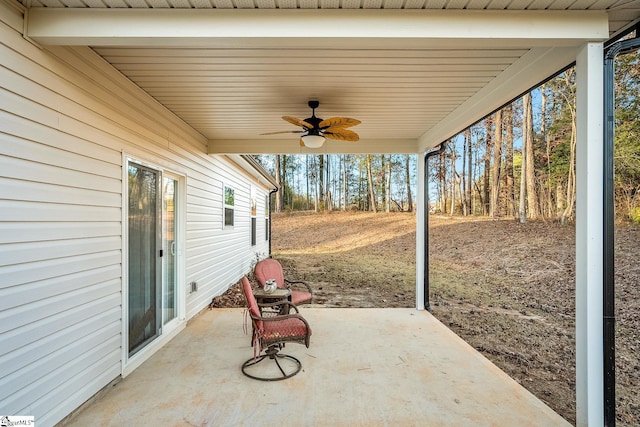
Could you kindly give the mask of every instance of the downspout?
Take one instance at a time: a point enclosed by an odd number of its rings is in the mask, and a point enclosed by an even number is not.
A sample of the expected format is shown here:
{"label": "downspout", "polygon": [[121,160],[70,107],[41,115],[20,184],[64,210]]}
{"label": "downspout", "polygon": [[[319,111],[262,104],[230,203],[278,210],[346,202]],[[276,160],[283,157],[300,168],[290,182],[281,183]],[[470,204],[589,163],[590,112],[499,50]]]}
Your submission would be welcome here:
{"label": "downspout", "polygon": [[272,194],[276,193],[278,191],[278,187],[276,187],[270,191],[268,195],[268,218],[269,222],[268,231],[269,236],[268,249],[268,258],[272,257],[272,222],[272,212],[271,208],[272,204]]}
{"label": "downspout", "polygon": [[605,53],[604,70],[604,160],[603,217],[603,299],[604,396],[604,424],[608,427],[614,427],[616,421],[615,410],[616,406],[615,391],[615,292],[614,269],[614,142],[615,120],[614,63],[616,56],[640,48],[640,23],[635,26],[635,38],[617,42],[608,47]]}
{"label": "downspout", "polygon": [[441,154],[446,149],[446,141],[440,144],[439,148],[425,153],[424,158],[424,220],[424,271],[423,276],[424,298],[424,306],[427,311],[431,312],[429,293],[430,284],[429,281],[429,183],[429,174],[428,161],[430,157]]}

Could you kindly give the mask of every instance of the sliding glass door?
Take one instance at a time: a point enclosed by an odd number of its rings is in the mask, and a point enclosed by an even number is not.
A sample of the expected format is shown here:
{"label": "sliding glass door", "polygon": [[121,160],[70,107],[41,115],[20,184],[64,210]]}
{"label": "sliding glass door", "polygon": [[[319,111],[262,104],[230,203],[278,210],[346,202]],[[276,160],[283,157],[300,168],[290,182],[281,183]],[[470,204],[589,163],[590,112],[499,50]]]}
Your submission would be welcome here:
{"label": "sliding glass door", "polygon": [[181,218],[180,205],[180,177],[129,160],[127,166],[128,228],[128,284],[127,295],[128,357],[132,356],[173,326],[179,317],[179,222]]}
{"label": "sliding glass door", "polygon": [[129,162],[128,167],[128,305],[128,346],[129,356],[133,355],[159,335],[161,326],[159,321],[161,297],[160,291],[161,281],[161,275],[159,258],[160,254],[160,237],[161,233],[160,222],[160,172],[135,163]]}

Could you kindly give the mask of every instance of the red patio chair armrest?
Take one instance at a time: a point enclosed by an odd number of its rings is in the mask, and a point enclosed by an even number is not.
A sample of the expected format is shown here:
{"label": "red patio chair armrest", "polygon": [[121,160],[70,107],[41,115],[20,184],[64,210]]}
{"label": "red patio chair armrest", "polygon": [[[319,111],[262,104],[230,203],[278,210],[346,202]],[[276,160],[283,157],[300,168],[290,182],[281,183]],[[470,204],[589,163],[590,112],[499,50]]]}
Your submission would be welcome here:
{"label": "red patio chair armrest", "polygon": [[285,279],[285,284],[289,289],[291,286],[292,285],[299,285],[299,284],[304,286],[308,292],[312,294],[312,290],[310,286],[306,282],[302,281],[292,281]]}

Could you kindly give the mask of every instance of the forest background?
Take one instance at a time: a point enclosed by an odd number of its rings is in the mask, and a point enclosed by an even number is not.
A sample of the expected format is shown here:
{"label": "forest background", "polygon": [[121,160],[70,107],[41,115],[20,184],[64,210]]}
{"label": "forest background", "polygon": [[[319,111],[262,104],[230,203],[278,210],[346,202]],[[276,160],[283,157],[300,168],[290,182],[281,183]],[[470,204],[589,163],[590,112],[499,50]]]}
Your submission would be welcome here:
{"label": "forest background", "polygon": [[[529,219],[551,219],[566,222],[574,219],[576,186],[576,148],[575,69],[571,67],[445,142],[444,152],[430,159],[430,212],[466,216],[513,217],[523,222]],[[327,210],[394,211],[413,211],[416,188],[416,154],[346,155],[320,154],[316,155],[256,155],[257,160],[275,176],[280,185],[274,204],[275,212],[305,210],[323,211]],[[617,220],[640,222],[640,53],[618,56],[615,65],[615,209]]]}
{"label": "forest background", "polygon": [[[430,296],[433,315],[568,421],[575,425],[575,244],[576,144],[575,69],[568,69],[445,142],[443,152],[430,158],[429,169],[430,227]],[[415,215],[386,215],[372,212],[413,212],[416,192],[416,165],[420,155],[295,155],[259,156],[258,160],[277,177],[280,187],[272,209],[286,213],[273,215],[273,255],[284,265],[287,276],[307,281],[314,288],[314,303],[325,307],[411,307],[415,301]],[[640,328],[638,248],[640,240],[640,52],[618,57],[615,66],[615,210],[618,223],[615,230],[616,414],[618,426],[640,426],[638,335]],[[213,307],[245,303],[237,285],[212,303]],[[312,215],[313,211],[335,211],[328,215]]]}

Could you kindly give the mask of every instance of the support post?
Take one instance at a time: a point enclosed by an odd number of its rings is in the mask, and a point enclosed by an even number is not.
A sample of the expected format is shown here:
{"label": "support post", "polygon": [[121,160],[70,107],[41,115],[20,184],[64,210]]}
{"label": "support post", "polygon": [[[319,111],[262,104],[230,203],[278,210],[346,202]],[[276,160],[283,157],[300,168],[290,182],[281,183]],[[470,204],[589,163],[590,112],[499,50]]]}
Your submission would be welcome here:
{"label": "support post", "polygon": [[424,178],[424,228],[423,232],[424,236],[424,247],[423,254],[424,262],[423,285],[423,293],[424,307],[431,313],[430,298],[430,288],[429,265],[429,211],[430,207],[429,194],[429,167],[428,162],[431,157],[441,154],[446,149],[446,142],[442,142],[437,149],[425,153],[424,158],[424,168],[423,172]]}
{"label": "support post", "polygon": [[603,301],[604,389],[604,426],[609,427],[614,427],[616,423],[616,398],[615,387],[616,383],[615,366],[615,310],[614,231],[614,222],[615,218],[614,205],[614,145],[615,123],[615,74],[614,69],[615,59],[618,55],[633,51],[640,47],[640,23],[635,28],[635,38],[620,41],[608,47],[605,55],[604,70],[604,160],[604,187],[603,214],[604,218],[603,255]]}
{"label": "support post", "polygon": [[577,117],[576,196],[576,410],[577,426],[602,426],[604,422],[603,398],[603,291],[603,91],[603,43],[586,43],[578,53],[576,63],[576,83],[577,87],[576,104]]}
{"label": "support post", "polygon": [[422,154],[418,154],[417,165],[417,185],[416,218],[416,310],[425,310],[424,301],[424,288],[423,286],[425,274],[429,275],[425,263],[425,205],[426,203],[424,195],[425,183],[425,162],[421,160]]}

